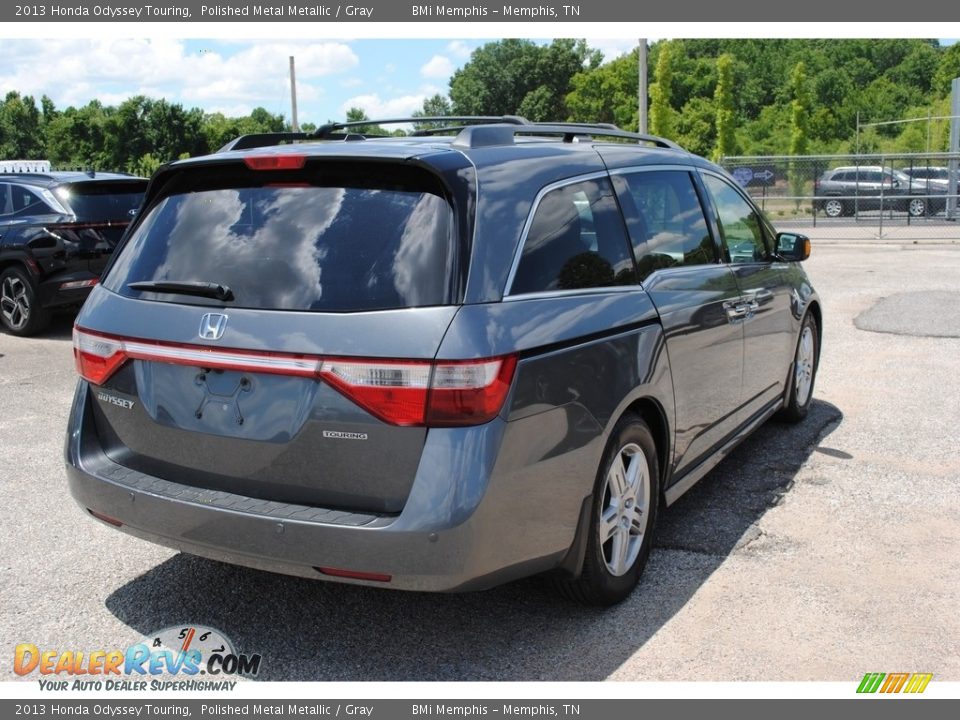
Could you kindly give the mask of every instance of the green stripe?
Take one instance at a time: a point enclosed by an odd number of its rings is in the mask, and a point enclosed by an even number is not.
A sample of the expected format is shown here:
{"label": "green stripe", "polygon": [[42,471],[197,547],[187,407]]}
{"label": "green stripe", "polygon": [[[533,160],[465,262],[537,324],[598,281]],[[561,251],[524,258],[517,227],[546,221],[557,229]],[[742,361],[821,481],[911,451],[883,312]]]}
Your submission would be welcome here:
{"label": "green stripe", "polygon": [[875,693],[880,686],[885,676],[885,673],[866,673],[856,692],[859,693]]}

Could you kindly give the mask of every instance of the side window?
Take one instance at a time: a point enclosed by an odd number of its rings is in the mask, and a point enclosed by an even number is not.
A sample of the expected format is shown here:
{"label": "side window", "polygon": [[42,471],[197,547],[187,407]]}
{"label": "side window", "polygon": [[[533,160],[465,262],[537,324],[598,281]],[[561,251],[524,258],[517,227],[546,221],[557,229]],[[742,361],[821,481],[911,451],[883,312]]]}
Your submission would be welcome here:
{"label": "side window", "polygon": [[0,216],[13,214],[14,210],[11,194],[11,186],[7,183],[0,183]]}
{"label": "side window", "polygon": [[716,176],[704,174],[703,179],[716,207],[721,232],[730,262],[737,263],[761,262],[767,260],[768,252],[762,227],[763,223],[758,211],[730,185]]}
{"label": "side window", "polygon": [[714,263],[716,260],[714,242],[708,230],[704,215],[689,172],[677,170],[639,172],[618,176],[618,182],[623,181],[621,199],[636,257],[641,281],[656,269]]}
{"label": "side window", "polygon": [[621,218],[610,182],[604,178],[576,183],[552,190],[543,196],[535,212],[510,291],[513,295],[535,292],[603,287],[636,283],[636,276]]}
{"label": "side window", "polygon": [[17,213],[24,212],[28,212],[32,214],[40,214],[53,212],[46,203],[37,196],[34,192],[27,188],[19,185],[11,185],[11,190],[12,212]]}

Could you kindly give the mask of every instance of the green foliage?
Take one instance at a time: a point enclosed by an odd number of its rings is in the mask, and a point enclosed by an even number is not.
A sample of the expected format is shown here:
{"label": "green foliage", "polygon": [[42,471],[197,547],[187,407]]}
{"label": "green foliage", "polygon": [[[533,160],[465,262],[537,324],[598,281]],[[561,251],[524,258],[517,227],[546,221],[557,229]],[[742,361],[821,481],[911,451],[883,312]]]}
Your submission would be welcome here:
{"label": "green foliage", "polygon": [[668,138],[674,137],[675,112],[672,106],[672,82],[673,78],[672,53],[670,43],[665,41],[658,44],[659,49],[655,73],[655,82],[650,85],[649,128],[651,133],[657,135]]}
{"label": "green foliage", "polygon": [[678,116],[676,141],[683,147],[692,152],[702,156],[711,156],[716,143],[716,126],[717,110],[712,100],[702,97],[693,97],[685,104]]}
{"label": "green foliage", "polygon": [[32,96],[21,97],[18,92],[9,92],[0,106],[0,157],[14,159],[29,159],[36,158],[40,149],[41,138],[35,129],[40,125],[41,116]]}
{"label": "green foliage", "polygon": [[939,63],[932,82],[932,90],[941,97],[950,95],[952,80],[960,76],[960,43],[955,43],[940,53]]}
{"label": "green foliage", "polygon": [[569,92],[572,78],[586,67],[596,67],[600,61],[600,54],[588,48],[583,40],[559,39],[546,46],[541,46],[527,40],[506,39],[484,45],[473,52],[469,61],[454,73],[450,81],[450,97],[454,114],[477,115],[521,114],[534,121],[563,119],[569,115],[565,99]]}
{"label": "green foliage", "polygon": [[[388,136],[393,134],[377,124],[370,124],[368,125],[360,125],[349,129],[351,132],[371,136]],[[370,119],[361,108],[353,107],[346,112],[346,122],[362,122]]]}
{"label": "green foliage", "polygon": [[[805,155],[809,152],[809,123],[812,106],[812,94],[807,76],[805,64],[801,61],[797,63],[790,76],[790,89],[792,97],[791,106],[791,130],[789,154],[794,156]],[[801,163],[791,163],[789,170],[789,179],[792,195],[797,196],[805,195],[805,188],[806,174]],[[799,199],[796,206],[799,208]]]}
{"label": "green foliage", "polygon": [[164,163],[149,153],[147,153],[127,167],[130,173],[143,177],[149,177]]}
{"label": "green foliage", "polygon": [[575,74],[571,80],[571,92],[565,97],[569,115],[566,119],[577,122],[600,122],[613,123],[624,129],[637,130],[639,125],[638,96],[639,87],[638,68],[638,50],[629,53],[591,70],[584,70]]}
{"label": "green foliage", "polygon": [[714,97],[716,109],[716,134],[717,138],[716,147],[713,155],[715,160],[734,154],[736,150],[733,75],[734,57],[726,52],[717,59],[717,82]]}

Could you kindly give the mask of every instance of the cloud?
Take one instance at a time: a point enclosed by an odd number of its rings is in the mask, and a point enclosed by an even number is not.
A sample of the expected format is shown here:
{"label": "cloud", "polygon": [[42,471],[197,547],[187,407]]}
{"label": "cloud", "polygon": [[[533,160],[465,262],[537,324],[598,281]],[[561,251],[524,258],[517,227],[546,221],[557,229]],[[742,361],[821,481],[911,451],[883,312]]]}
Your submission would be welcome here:
{"label": "cloud", "polygon": [[345,101],[340,108],[340,115],[344,117],[349,109],[355,107],[361,108],[371,119],[398,117],[410,117],[414,111],[422,109],[423,103],[428,96],[421,93],[405,95],[383,99],[377,94],[369,94],[352,97]]}
{"label": "cloud", "polygon": [[428,62],[421,67],[420,72],[422,76],[429,78],[437,78],[444,79],[450,77],[453,73],[455,68],[450,59],[441,55],[434,55]]}
{"label": "cloud", "polygon": [[637,47],[638,43],[638,39],[614,39],[587,39],[586,42],[590,48],[597,49],[603,53],[604,61],[609,61],[621,56],[629,53]]}
{"label": "cloud", "polygon": [[469,58],[473,50],[464,42],[459,40],[453,40],[445,47],[448,53],[458,59],[465,60]]}
{"label": "cloud", "polygon": [[36,96],[47,94],[60,107],[85,104],[93,98],[116,100],[141,93],[213,111],[230,108],[286,105],[283,99],[289,91],[289,56],[295,56],[298,89],[306,99],[319,93],[310,81],[351,71],[359,65],[359,59],[350,47],[343,42],[271,41],[234,46],[235,52],[229,56],[211,48],[188,52],[184,40],[153,38],[105,40],[74,39],[62,40],[4,40],[4,53],[0,65],[0,93],[15,90]]}

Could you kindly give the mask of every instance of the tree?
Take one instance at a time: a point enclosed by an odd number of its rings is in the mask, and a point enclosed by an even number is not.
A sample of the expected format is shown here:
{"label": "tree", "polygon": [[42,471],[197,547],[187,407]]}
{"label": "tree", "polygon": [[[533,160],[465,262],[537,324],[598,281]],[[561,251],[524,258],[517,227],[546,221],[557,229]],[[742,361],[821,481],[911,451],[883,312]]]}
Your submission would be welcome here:
{"label": "tree", "polygon": [[708,156],[713,151],[716,141],[716,124],[717,112],[713,100],[701,97],[694,97],[687,102],[678,115],[676,130],[676,141],[683,147],[693,153],[703,156]]}
{"label": "tree", "polygon": [[[790,155],[794,158],[806,155],[808,151],[808,137],[809,119],[812,103],[812,94],[806,72],[806,65],[802,62],[798,62],[790,76],[790,85],[792,97],[791,106],[791,124]],[[792,194],[798,197],[805,194],[805,185],[806,177],[803,171],[803,164],[795,160],[790,163],[789,177]],[[799,210],[800,200],[796,200],[796,205]]]}
{"label": "tree", "polygon": [[733,92],[733,68],[734,60],[731,55],[725,53],[717,59],[717,74],[718,78],[714,96],[714,101],[716,108],[716,127],[717,143],[714,153],[715,160],[734,154],[736,142],[735,135],[735,118]]}
{"label": "tree", "polygon": [[[449,99],[444,96],[437,94],[424,100],[422,108],[412,113],[412,117],[439,117],[452,115],[452,110]],[[434,123],[414,123],[414,130],[422,130],[434,127],[440,127],[442,124]]]}
{"label": "tree", "polygon": [[482,46],[474,51],[469,61],[454,73],[450,81],[450,97],[455,115],[505,115],[527,112],[531,120],[561,120],[569,115],[565,101],[573,76],[587,67],[596,67],[600,61],[600,53],[590,50],[582,40],[564,39],[554,40],[549,46],[540,46],[528,40],[506,39]]}
{"label": "tree", "polygon": [[939,63],[932,82],[933,90],[941,96],[950,96],[952,80],[960,76],[960,43],[955,43],[942,52],[939,59]]}
{"label": "tree", "polygon": [[431,97],[424,100],[421,110],[413,113],[414,117],[421,116],[448,116],[452,114],[452,109],[451,104],[448,98],[440,94],[436,94]]}
{"label": "tree", "polygon": [[591,69],[586,69],[574,75],[571,81],[571,92],[564,98],[568,109],[568,120],[578,122],[600,122],[613,123],[624,129],[638,130],[638,53],[635,49],[631,54],[620,56],[612,61]]}
{"label": "tree", "polygon": [[[361,125],[355,127],[349,128],[350,132],[366,135],[375,136],[386,136],[390,134],[380,126],[375,124]],[[362,122],[370,119],[362,108],[352,107],[346,112],[346,122]]]}
{"label": "tree", "polygon": [[43,155],[43,146],[41,130],[41,117],[33,98],[29,96],[22,97],[16,92],[9,92],[0,106],[0,158],[37,159]]}
{"label": "tree", "polygon": [[651,101],[649,109],[649,127],[652,134],[670,138],[674,137],[674,111],[671,105],[671,89],[673,73],[671,48],[668,40],[658,43],[659,50],[655,73],[655,82],[650,85],[649,92]]}

